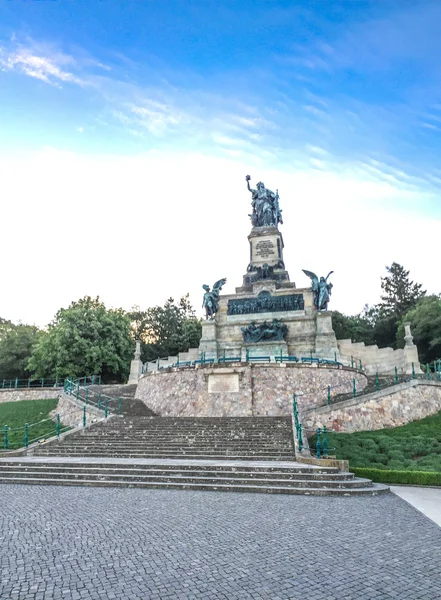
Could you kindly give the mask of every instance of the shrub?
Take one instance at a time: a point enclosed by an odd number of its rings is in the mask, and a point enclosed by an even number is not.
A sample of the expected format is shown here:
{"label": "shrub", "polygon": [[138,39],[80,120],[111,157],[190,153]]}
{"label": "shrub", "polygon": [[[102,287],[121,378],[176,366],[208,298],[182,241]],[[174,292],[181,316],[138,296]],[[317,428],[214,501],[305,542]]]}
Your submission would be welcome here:
{"label": "shrub", "polygon": [[413,485],[441,486],[441,472],[411,471],[364,468],[357,468],[350,469],[358,477],[367,478],[379,483]]}

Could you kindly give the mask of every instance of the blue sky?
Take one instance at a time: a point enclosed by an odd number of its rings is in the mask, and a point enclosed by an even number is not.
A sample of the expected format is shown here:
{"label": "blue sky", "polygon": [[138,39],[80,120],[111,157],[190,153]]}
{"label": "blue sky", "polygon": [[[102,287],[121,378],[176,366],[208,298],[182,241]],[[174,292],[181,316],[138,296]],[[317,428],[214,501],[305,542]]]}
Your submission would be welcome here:
{"label": "blue sky", "polygon": [[[20,224],[21,236],[11,227],[0,240],[2,254],[15,248],[15,282],[0,300],[0,316],[45,324],[58,308],[85,293],[98,294],[112,305],[152,304],[189,291],[197,307],[201,285],[226,275],[232,292],[246,269],[249,201],[243,176],[250,171],[254,183],[262,178],[269,188],[279,188],[284,215],[285,261],[297,286],[308,285],[300,269],[335,271],[333,307],[353,313],[378,299],[380,277],[393,259],[403,263],[430,291],[441,292],[441,278],[430,265],[437,254],[440,227],[441,133],[441,2],[437,1],[232,1],[226,0],[114,1],[99,2],[3,2],[0,7],[0,192],[4,222]],[[83,274],[31,304],[25,294],[29,284],[37,286],[42,274],[67,272]]]}

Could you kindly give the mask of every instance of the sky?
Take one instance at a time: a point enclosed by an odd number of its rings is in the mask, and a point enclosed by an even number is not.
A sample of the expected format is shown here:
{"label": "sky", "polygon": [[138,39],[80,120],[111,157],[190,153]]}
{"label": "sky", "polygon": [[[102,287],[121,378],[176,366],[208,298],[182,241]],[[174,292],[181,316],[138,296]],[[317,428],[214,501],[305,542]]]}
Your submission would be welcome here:
{"label": "sky", "polygon": [[437,0],[215,0],[108,0],[104,2],[36,0],[0,3],[0,254],[3,274],[0,295],[0,317],[45,326],[52,320],[57,310],[84,296],[99,296],[109,307],[146,308],[189,293],[198,315],[202,315],[202,285],[227,277],[224,293],[232,293],[241,283],[249,260],[250,200],[244,175],[250,174],[252,187],[260,180],[271,190],[278,189],[283,216],[284,259],[292,281],[300,288],[310,284],[302,268],[324,275],[334,269],[330,308],[354,315],[380,299],[380,279],[393,261],[399,262],[431,293],[440,293],[439,244],[441,229],[441,35],[441,2]]}

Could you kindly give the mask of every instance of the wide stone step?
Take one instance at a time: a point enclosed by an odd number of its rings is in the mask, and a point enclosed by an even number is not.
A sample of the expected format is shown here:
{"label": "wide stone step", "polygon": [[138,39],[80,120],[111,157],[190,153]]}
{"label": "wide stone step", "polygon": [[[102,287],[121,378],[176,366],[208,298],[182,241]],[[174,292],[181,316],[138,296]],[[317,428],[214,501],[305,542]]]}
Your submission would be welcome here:
{"label": "wide stone step", "polygon": [[192,460],[186,459],[149,459],[129,460],[122,458],[55,458],[25,457],[21,458],[0,459],[0,468],[23,468],[32,467],[94,469],[99,468],[110,468],[136,470],[153,469],[180,471],[192,470],[200,472],[209,470],[231,472],[242,471],[254,473],[272,472],[281,473],[285,475],[290,473],[299,474],[333,475],[354,477],[352,473],[341,473],[336,467],[312,466],[290,460],[284,462],[260,461],[255,461],[251,463],[247,461],[211,460],[206,461],[201,459]]}
{"label": "wide stone step", "polygon": [[159,482],[198,484],[228,485],[279,486],[318,488],[341,488],[349,489],[364,488],[372,486],[372,482],[368,479],[334,480],[325,479],[317,480],[282,478],[274,478],[270,480],[265,477],[231,476],[217,474],[214,478],[206,473],[195,475],[166,474],[162,475],[155,474],[103,473],[94,471],[74,473],[65,470],[59,473],[44,471],[11,471],[6,474],[0,469],[0,478],[5,477],[53,479],[65,479],[82,481],[84,479],[91,481],[104,481],[113,482],[126,481],[130,483]]}
{"label": "wide stone step", "polygon": [[104,438],[94,438],[86,436],[79,438],[80,437],[73,438],[67,437],[62,441],[63,445],[88,445],[92,444],[99,445],[119,445],[117,446],[125,445],[129,446],[138,445],[151,445],[158,446],[162,445],[173,446],[190,445],[194,446],[198,445],[203,446],[224,446],[247,447],[279,447],[292,448],[292,444],[290,440],[261,440],[249,441],[221,439],[212,440],[200,439],[180,439],[160,440],[152,438]]}
{"label": "wide stone step", "polygon": [[165,489],[184,489],[214,491],[272,493],[302,495],[325,495],[350,496],[375,495],[389,491],[389,487],[378,484],[373,484],[369,487],[352,488],[328,487],[296,487],[288,485],[255,485],[212,483],[186,483],[175,481],[171,482],[149,481],[131,481],[127,479],[119,481],[107,481],[90,479],[48,478],[14,477],[0,476],[0,483],[48,485],[80,485],[102,487],[123,487]]}
{"label": "wide stone step", "polygon": [[181,458],[192,459],[199,459],[210,460],[214,459],[243,460],[261,460],[284,461],[294,459],[292,454],[269,455],[255,454],[223,454],[205,453],[195,454],[190,452],[174,453],[120,453],[113,454],[109,452],[101,455],[95,452],[65,452],[60,450],[55,452],[49,451],[40,451],[34,454],[38,456],[71,456],[80,457],[84,456],[97,457],[102,456],[114,458],[143,458],[147,459],[152,458],[177,459]]}
{"label": "wide stone step", "polygon": [[223,467],[217,470],[213,470],[202,467],[198,468],[155,468],[143,466],[139,468],[110,466],[102,467],[93,464],[77,466],[66,465],[54,466],[50,464],[34,465],[21,465],[16,463],[9,465],[0,465],[0,474],[29,475],[47,474],[53,476],[67,474],[77,476],[90,472],[99,476],[123,475],[140,477],[147,476],[167,477],[171,476],[184,477],[200,477],[202,473],[204,477],[237,477],[243,479],[279,479],[297,481],[321,481],[325,479],[329,481],[342,482],[354,480],[354,475],[350,473],[304,472],[298,472],[290,470],[277,470],[239,469]]}

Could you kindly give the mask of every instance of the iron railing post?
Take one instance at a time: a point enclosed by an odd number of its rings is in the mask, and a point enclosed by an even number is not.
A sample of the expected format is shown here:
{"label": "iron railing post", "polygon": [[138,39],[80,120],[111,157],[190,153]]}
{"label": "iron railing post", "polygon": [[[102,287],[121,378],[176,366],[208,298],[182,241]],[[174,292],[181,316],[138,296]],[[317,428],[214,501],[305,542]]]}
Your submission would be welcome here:
{"label": "iron railing post", "polygon": [[317,436],[316,451],[316,455],[319,460],[321,457],[321,439],[320,441],[321,430],[319,427],[317,430]]}

